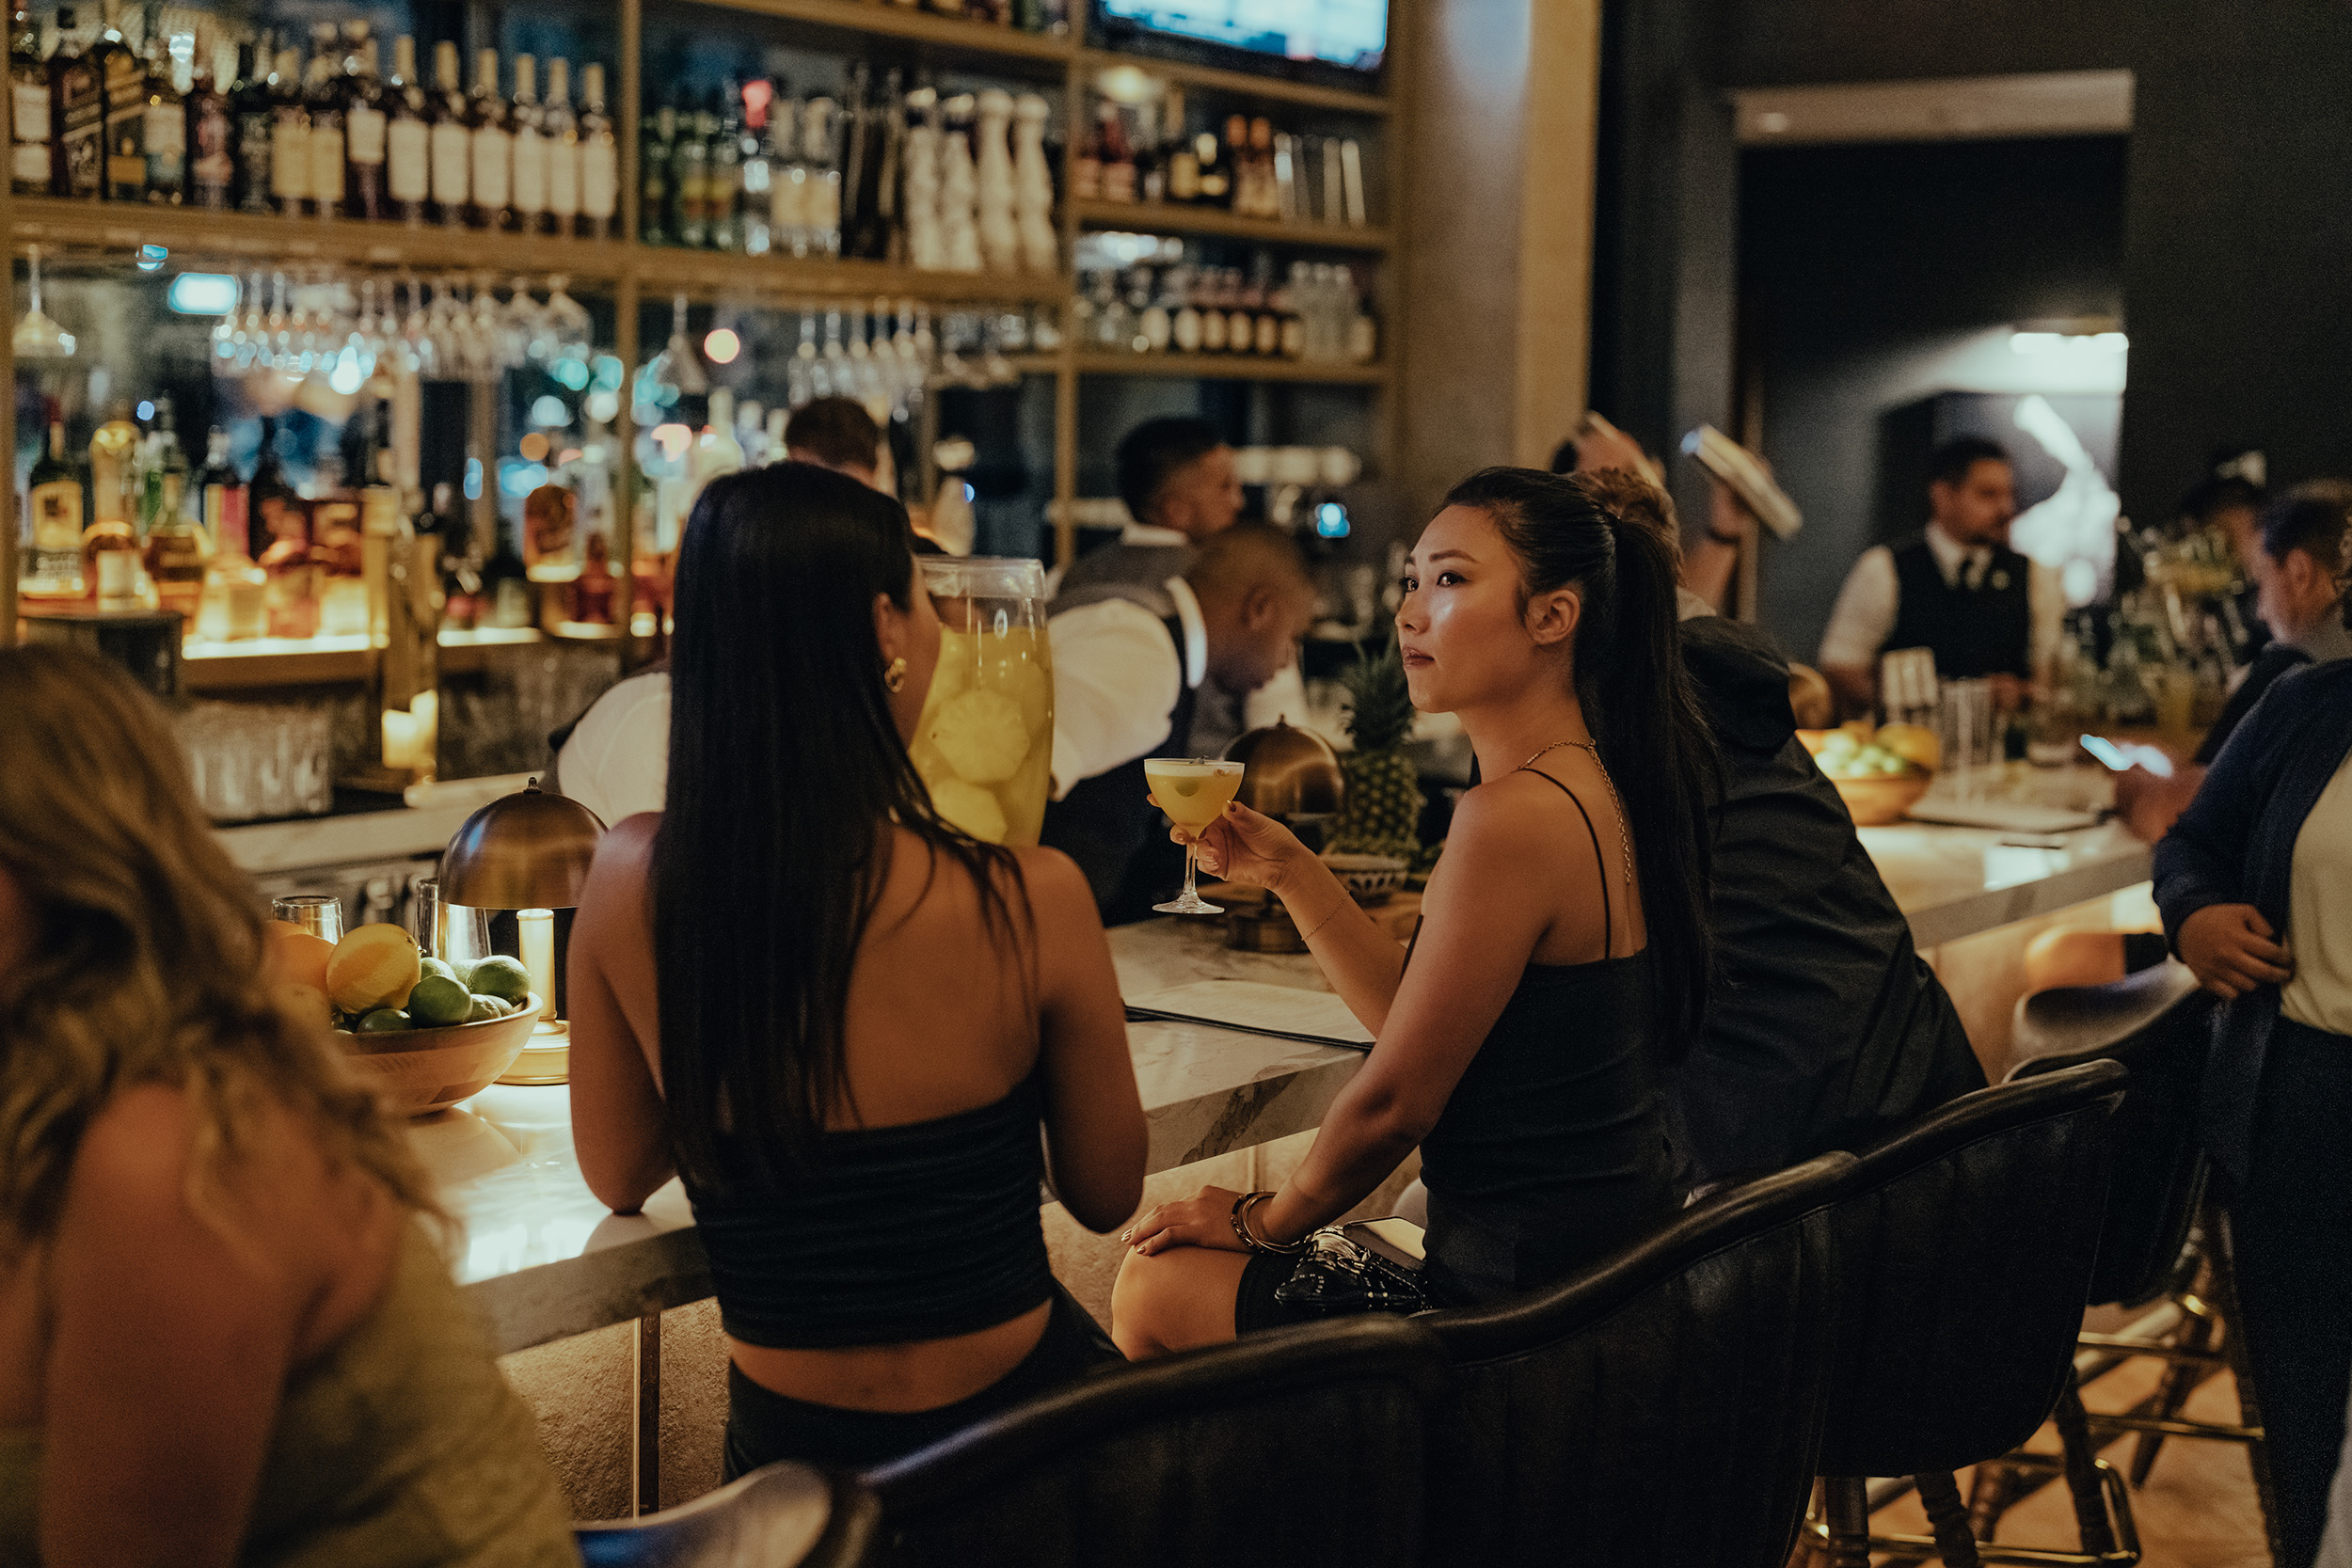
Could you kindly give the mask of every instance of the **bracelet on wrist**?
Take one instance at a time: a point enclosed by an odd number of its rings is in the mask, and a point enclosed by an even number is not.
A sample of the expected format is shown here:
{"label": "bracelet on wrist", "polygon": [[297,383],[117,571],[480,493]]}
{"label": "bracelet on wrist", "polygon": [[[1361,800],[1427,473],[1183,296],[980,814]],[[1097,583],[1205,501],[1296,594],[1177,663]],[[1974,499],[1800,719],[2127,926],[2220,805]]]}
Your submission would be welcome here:
{"label": "bracelet on wrist", "polygon": [[1302,1251],[1307,1243],[1305,1238],[1289,1243],[1278,1243],[1263,1238],[1252,1229],[1248,1221],[1248,1214],[1253,1207],[1274,1196],[1273,1192],[1258,1191],[1238,1196],[1231,1212],[1231,1223],[1235,1233],[1248,1251],[1287,1255]]}

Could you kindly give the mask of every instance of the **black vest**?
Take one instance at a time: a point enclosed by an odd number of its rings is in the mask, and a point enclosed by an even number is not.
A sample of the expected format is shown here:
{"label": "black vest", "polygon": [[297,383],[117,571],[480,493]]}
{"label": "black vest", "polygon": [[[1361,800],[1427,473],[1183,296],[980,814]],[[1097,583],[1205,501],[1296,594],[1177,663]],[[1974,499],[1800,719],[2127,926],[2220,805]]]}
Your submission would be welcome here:
{"label": "black vest", "polygon": [[1946,584],[1932,549],[1923,537],[1892,550],[1899,591],[1899,612],[1885,649],[1931,648],[1938,676],[1947,679],[1976,678],[2000,673],[2029,678],[2031,671],[2030,560],[2002,545],[1992,546],[1992,557],[1975,588],[1966,587],[1964,566],[1961,585]]}
{"label": "black vest", "polygon": [[[1150,919],[1152,904],[1171,898],[1182,882],[1184,849],[1168,840],[1159,812],[1150,804],[1143,755],[1074,784],[1061,800],[1047,803],[1041,843],[1069,854],[1086,876],[1105,926]],[[1163,622],[1177,654],[1181,692],[1169,715],[1168,736],[1161,747],[1181,749],[1188,744],[1198,690],[1190,682],[1184,628],[1177,616]]]}

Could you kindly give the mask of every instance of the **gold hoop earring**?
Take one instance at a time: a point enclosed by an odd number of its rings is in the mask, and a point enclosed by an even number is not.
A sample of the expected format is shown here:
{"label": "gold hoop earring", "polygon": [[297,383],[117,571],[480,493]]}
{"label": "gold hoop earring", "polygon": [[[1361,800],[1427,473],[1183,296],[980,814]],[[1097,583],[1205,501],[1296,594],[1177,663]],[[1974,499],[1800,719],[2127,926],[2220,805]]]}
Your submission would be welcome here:
{"label": "gold hoop earring", "polygon": [[888,692],[898,694],[903,688],[908,668],[908,661],[903,656],[894,659],[882,673],[882,681]]}

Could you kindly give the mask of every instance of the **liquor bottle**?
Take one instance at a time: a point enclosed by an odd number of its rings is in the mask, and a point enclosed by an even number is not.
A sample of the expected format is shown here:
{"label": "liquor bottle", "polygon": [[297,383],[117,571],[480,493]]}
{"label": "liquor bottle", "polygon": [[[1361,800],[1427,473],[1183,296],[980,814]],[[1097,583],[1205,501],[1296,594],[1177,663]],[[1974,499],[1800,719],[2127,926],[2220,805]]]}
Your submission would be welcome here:
{"label": "liquor bottle", "polygon": [[453,507],[452,485],[440,482],[434,486],[432,513],[417,525],[421,536],[429,531],[437,539],[444,601],[442,614],[443,625],[455,629],[471,630],[477,626],[485,609],[481,553],[461,515]]}
{"label": "liquor bottle", "polygon": [[90,512],[94,521],[128,523],[132,515],[132,487],[135,475],[139,433],[130,415],[128,400],[117,403],[111,417],[94,432],[90,442],[89,467]]}
{"label": "liquor bottle", "polygon": [[1175,351],[1188,354],[1200,352],[1203,346],[1204,316],[1195,299],[1196,284],[1195,276],[1187,269],[1182,266],[1170,269],[1170,292],[1175,303],[1171,319],[1170,344]]}
{"label": "liquor bottle", "polygon": [[297,51],[287,47],[278,53],[268,86],[271,106],[271,179],[274,206],[282,216],[300,217],[310,196],[310,115],[303,91]]}
{"label": "liquor bottle", "polygon": [[213,546],[195,627],[198,635],[222,641],[258,639],[266,632],[264,595],[266,576],[252,561],[247,524],[247,490],[229,458],[228,434],[216,429],[208,436],[208,459],[199,477],[202,527]]}
{"label": "liquor bottle", "polygon": [[1102,191],[1104,200],[1131,203],[1137,199],[1137,172],[1134,144],[1127,132],[1124,115],[1116,103],[1105,101],[1101,104]]}
{"label": "liquor bottle", "polygon": [[499,60],[495,48],[478,50],[475,81],[469,103],[471,228],[508,232],[516,226],[511,200],[512,176],[512,137],[507,105],[499,93]]}
{"label": "liquor bottle", "polygon": [[55,400],[48,401],[48,444],[28,475],[27,508],[31,545],[24,570],[26,594],[44,598],[79,598],[86,595],[82,543],[84,531],[84,488],[77,471],[66,457],[63,417]]}
{"label": "liquor bottle", "polygon": [[209,432],[207,460],[198,476],[202,523],[217,553],[247,560],[251,554],[247,515],[247,490],[230,457],[230,438],[227,432],[216,428]]}
{"label": "liquor bottle", "polygon": [[1189,205],[1200,200],[1200,163],[1193,140],[1186,134],[1186,108],[1181,87],[1171,85],[1167,92],[1163,108],[1164,125],[1167,137],[1162,159],[1165,166],[1167,200]]}
{"label": "liquor bottle", "polygon": [[403,223],[417,227],[425,223],[431,198],[431,131],[425,94],[418,76],[414,40],[408,35],[400,35],[394,40],[393,73],[385,92],[386,190],[393,212]]}
{"label": "liquor bottle", "polygon": [[57,46],[47,63],[52,123],[52,167],[50,190],[56,196],[97,199],[103,195],[104,157],[104,102],[103,73],[98,60],[81,50],[72,36],[78,24],[73,7],[60,7],[56,12]]}
{"label": "liquor bottle", "polygon": [[347,80],[344,116],[346,150],[345,212],[354,218],[378,222],[391,214],[388,184],[389,96],[378,77],[380,62],[377,40],[368,32],[365,22],[346,23],[355,71]]}
{"label": "liquor bottle", "polygon": [[1194,138],[1194,153],[1198,171],[1196,202],[1202,205],[1222,207],[1230,206],[1232,195],[1232,166],[1229,149],[1222,146],[1214,132],[1204,130]]}
{"label": "liquor bottle", "polygon": [[269,86],[273,63],[270,34],[263,32],[256,43],[239,44],[237,79],[230,94],[230,109],[235,127],[234,150],[236,201],[240,211],[257,214],[272,211],[274,116]]}
{"label": "liquor bottle", "polygon": [[838,145],[839,107],[832,98],[820,96],[808,100],[803,109],[802,157],[808,178],[805,209],[811,253],[833,257],[841,254],[842,182]]}
{"label": "liquor bottle", "polygon": [[618,166],[616,135],[606,109],[604,67],[593,62],[583,68],[583,107],[579,121],[580,212],[580,230],[584,237],[600,240],[611,237],[617,209]]}
{"label": "liquor bottle", "polygon": [[676,111],[673,105],[664,104],[646,119],[641,133],[641,241],[650,245],[678,244],[676,221],[672,212],[673,182],[672,172],[677,150]]}
{"label": "liquor bottle", "polygon": [[146,70],[140,55],[130,45],[111,13],[112,6],[107,6],[107,21],[91,51],[99,65],[104,91],[105,153],[103,184],[106,199],[144,202],[146,193],[146,162],[141,140],[147,107]]}
{"label": "liquor bottle", "polygon": [[231,111],[229,94],[236,57],[223,46],[205,47],[210,40],[200,33],[197,40],[193,75],[185,102],[185,139],[188,150],[188,205],[210,211],[226,211],[231,204],[235,176]]}
{"label": "liquor bottle", "polygon": [[543,133],[544,114],[537,98],[536,56],[519,53],[515,59],[515,90],[508,121],[511,138],[513,227],[524,235],[543,233],[548,209],[548,150]]}
{"label": "liquor bottle", "polygon": [[143,536],[167,518],[184,515],[190,466],[177,435],[174,404],[168,394],[159,394],[154,401],[154,426],[140,442],[140,531]]}
{"label": "liquor bottle", "polygon": [[1158,123],[1158,105],[1147,101],[1136,105],[1135,110],[1136,126],[1133,153],[1136,197],[1139,201],[1155,203],[1165,201],[1167,185],[1166,161]]}
{"label": "liquor bottle", "polygon": [[11,188],[16,195],[49,195],[52,176],[52,119],[48,65],[42,55],[40,27],[25,0],[14,0],[11,18],[9,68],[10,83]]}
{"label": "liquor bottle", "polygon": [[1099,106],[1095,123],[1086,130],[1071,164],[1070,195],[1076,200],[1099,200],[1104,196],[1104,129],[1102,112],[1113,107],[1106,102]]}
{"label": "liquor bottle", "polygon": [[735,253],[742,249],[740,212],[743,198],[741,160],[742,126],[736,111],[739,99],[732,87],[717,99],[717,113],[705,112],[702,123],[713,129],[709,143],[708,186],[706,204],[710,225],[710,246],[715,249]]}
{"label": "liquor bottle", "polygon": [[146,535],[142,552],[142,565],[162,610],[178,611],[183,618],[183,634],[194,629],[199,616],[205,585],[207,564],[203,535],[183,510],[168,508],[159,510]]}
{"label": "liquor bottle", "polygon": [[712,118],[701,112],[684,111],[675,116],[672,164],[676,207],[676,243],[686,247],[702,248],[709,245],[709,140],[715,125],[707,122]]}
{"label": "liquor bottle", "polygon": [[769,229],[771,247],[776,253],[803,256],[809,253],[806,218],[809,171],[799,154],[801,106],[797,101],[779,95],[769,108],[766,154],[770,174]]}
{"label": "liquor bottle", "polygon": [[332,219],[342,214],[347,182],[345,124],[347,63],[338,27],[330,22],[313,27],[313,48],[306,77],[305,101],[309,113],[310,195],[316,216]]}
{"label": "liquor bottle", "polygon": [[548,183],[546,231],[560,236],[572,236],[578,230],[580,209],[580,172],[581,155],[578,119],[569,103],[568,61],[559,56],[548,61],[548,94],[541,111],[539,131],[546,150]]}
{"label": "liquor bottle", "polygon": [[854,257],[869,255],[859,244],[866,237],[861,226],[866,214],[873,209],[878,189],[877,138],[873,135],[874,108],[870,102],[871,71],[866,61],[852,61],[838,131],[838,241],[836,254]]}
{"label": "liquor bottle", "polygon": [[744,83],[739,90],[743,113],[738,142],[741,198],[739,215],[742,249],[746,254],[764,255],[775,248],[773,227],[773,166],[770,160],[769,112],[774,94],[773,86],[762,78]]}
{"label": "liquor bottle", "polygon": [[437,218],[442,225],[453,227],[464,224],[469,202],[469,176],[471,154],[469,106],[460,86],[458,45],[444,40],[435,45],[436,84],[429,100],[432,121],[430,135],[430,189]]}
{"label": "liquor bottle", "polygon": [[177,64],[170,55],[162,22],[162,7],[151,0],[147,9],[143,43],[143,94],[139,141],[143,164],[143,198],[152,204],[178,205],[183,202],[186,176],[185,98],[176,80]]}

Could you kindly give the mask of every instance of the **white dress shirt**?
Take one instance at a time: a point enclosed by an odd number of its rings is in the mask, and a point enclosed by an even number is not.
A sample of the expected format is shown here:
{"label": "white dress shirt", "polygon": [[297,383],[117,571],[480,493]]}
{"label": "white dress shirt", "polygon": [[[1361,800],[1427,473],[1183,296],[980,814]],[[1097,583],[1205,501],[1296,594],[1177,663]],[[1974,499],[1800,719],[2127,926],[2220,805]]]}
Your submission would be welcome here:
{"label": "white dress shirt", "polygon": [[1055,731],[1053,746],[1053,798],[1061,799],[1073,784],[1151,753],[1169,738],[1169,719],[1185,688],[1200,686],[1207,672],[1207,636],[1198,600],[1181,577],[1164,583],[1184,634],[1185,655],[1181,666],[1161,618],[1132,599],[1104,599],[1056,615],[1048,623],[1055,683]]}
{"label": "white dress shirt", "polygon": [[559,753],[556,772],[562,794],[586,806],[609,827],[634,814],[663,811],[666,800],[666,770],[671,704],[670,675],[664,671],[628,677],[610,689],[583,716]]}
{"label": "white dress shirt", "polygon": [[[1883,544],[1865,551],[1849,573],[1819,647],[1818,661],[1822,666],[1874,667],[1897,624],[1900,592],[1892,549]],[[2030,668],[2041,670],[2062,633],[2066,604],[2058,570],[2034,562],[2029,566]],[[1976,585],[1992,562],[1990,546],[1965,546],[1931,523],[1925,531],[1925,540],[1947,586]]]}

